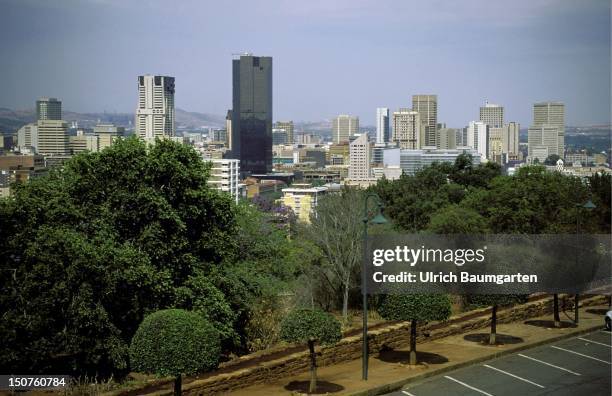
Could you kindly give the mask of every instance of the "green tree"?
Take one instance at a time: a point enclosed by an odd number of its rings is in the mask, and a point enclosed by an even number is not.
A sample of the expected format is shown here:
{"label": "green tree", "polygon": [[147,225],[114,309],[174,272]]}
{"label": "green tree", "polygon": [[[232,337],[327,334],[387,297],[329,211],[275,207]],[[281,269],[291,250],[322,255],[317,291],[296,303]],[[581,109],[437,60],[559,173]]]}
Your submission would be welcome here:
{"label": "green tree", "polygon": [[182,375],[191,375],[202,372],[213,370],[217,368],[221,352],[219,337],[217,332],[213,326],[199,314],[179,309],[169,309],[156,312],[145,317],[133,337],[130,347],[130,356],[132,369],[138,372],[175,377],[174,394],[180,396],[181,392]]}
{"label": "green tree", "polygon": [[[300,241],[290,237],[291,230],[282,223],[277,223],[277,214],[274,210],[264,211],[258,209],[258,205],[254,205],[247,202],[240,202],[236,208],[236,221],[238,230],[235,237],[237,245],[243,247],[241,254],[223,265],[214,268],[210,275],[213,282],[225,295],[236,318],[233,325],[238,331],[240,350],[246,352],[271,344],[278,339],[278,318],[284,313],[282,295],[295,289],[298,276],[302,273],[305,260]],[[261,323],[267,324],[262,328]]]}
{"label": "green tree", "polygon": [[445,207],[439,210],[432,215],[427,229],[438,234],[483,234],[487,232],[488,228],[486,219],[473,209],[467,208],[454,204]]}
{"label": "green tree", "polygon": [[[488,231],[487,219],[474,210],[456,205],[450,205],[438,211],[432,216],[428,229],[438,234],[484,234]],[[497,310],[499,306],[504,306],[526,302],[527,295],[482,295],[479,294],[466,296],[468,305],[475,307],[492,306],[491,323],[491,327],[489,339],[489,343],[493,345],[496,341]]]}
{"label": "green tree", "polygon": [[488,162],[477,166],[473,166],[473,159],[471,155],[467,154],[462,154],[457,157],[449,175],[449,179],[454,182],[465,187],[485,188],[494,178],[501,175],[501,167],[499,164],[492,162]]}
{"label": "green tree", "polygon": [[377,185],[372,188],[383,200],[385,204],[385,213],[389,215],[400,229],[414,232],[425,229],[429,224],[431,216],[439,210],[449,205],[460,204],[464,198],[474,190],[488,188],[490,182],[501,175],[501,167],[493,162],[474,166],[470,155],[461,154],[456,160],[454,164],[444,163],[435,163],[421,169],[411,176],[403,175],[397,180],[392,181],[384,179],[378,181]]}
{"label": "green tree", "polygon": [[309,348],[310,356],[310,370],[311,376],[309,388],[309,393],[315,392],[317,379],[316,370],[316,360],[315,343],[319,343],[323,345],[329,345],[337,343],[342,337],[341,330],[341,325],[331,314],[320,311],[309,309],[298,309],[289,313],[281,323],[280,335],[283,340],[294,343],[307,343]]}
{"label": "green tree", "polygon": [[585,202],[589,195],[587,187],[583,184],[579,178],[566,176],[557,172],[549,172],[542,166],[529,166],[520,168],[514,177],[498,177],[492,180],[488,189],[472,190],[462,202],[462,206],[472,208],[488,220],[488,228],[494,233],[518,233],[531,234],[554,233],[575,233],[575,203],[580,202]]}
{"label": "green tree", "polygon": [[612,217],[611,210],[612,180],[612,175],[597,173],[588,179],[593,201],[596,206],[592,217],[594,218],[597,226],[595,232],[610,233],[611,229],[611,221]]}
{"label": "green tree", "polygon": [[[241,254],[237,244],[238,227],[235,217],[236,209],[231,199],[207,188],[208,167],[194,149],[164,139],[151,147],[134,137],[117,142],[101,152],[76,155],[61,169],[52,170],[48,175],[16,186],[13,196],[0,201],[0,232],[4,237],[0,243],[0,311],[4,313],[0,326],[0,371],[46,372],[51,367],[75,374],[119,374],[128,370],[128,345],[145,313],[177,306],[183,306],[202,311],[223,336],[227,346],[244,330],[234,308],[250,297],[243,293],[241,279],[216,276],[221,271],[232,271]],[[241,246],[247,252],[251,246]]]}
{"label": "green tree", "polygon": [[489,345],[494,345],[496,341],[497,311],[498,307],[507,306],[524,303],[526,302],[528,296],[513,294],[504,295],[498,294],[500,295],[468,295],[467,297],[468,305],[476,307],[486,307],[490,306],[492,308],[491,315],[491,321],[489,341]]}
{"label": "green tree", "polygon": [[409,363],[414,366],[417,362],[416,349],[417,326],[417,322],[428,321],[440,321],[448,319],[451,313],[451,302],[448,295],[434,294],[430,295],[412,294],[391,294],[382,296],[378,306],[378,312],[385,320],[400,321],[411,321],[410,346],[410,354]]}
{"label": "green tree", "polygon": [[556,154],[552,154],[548,156],[544,162],[544,165],[554,166],[560,158],[560,156]]}
{"label": "green tree", "polygon": [[[497,177],[490,182],[488,189],[473,190],[462,202],[462,206],[469,207],[475,210],[488,220],[488,228],[494,233],[541,234],[556,233],[575,234],[576,210],[576,203],[587,201],[589,194],[588,189],[579,178],[566,176],[558,172],[549,172],[542,166],[521,167],[514,177]],[[556,327],[560,325],[558,294],[553,294],[553,315]],[[591,225],[584,224],[586,230]],[[587,220],[593,221],[591,217]]]}
{"label": "green tree", "polygon": [[415,232],[425,227],[429,221],[429,216],[439,209],[451,203],[459,203],[465,194],[465,190],[462,186],[449,184],[448,178],[451,168],[449,164],[435,163],[422,169],[412,176],[402,175],[399,179],[391,181],[384,179],[379,181],[373,189],[381,198],[385,205],[385,215],[389,216],[400,229]]}

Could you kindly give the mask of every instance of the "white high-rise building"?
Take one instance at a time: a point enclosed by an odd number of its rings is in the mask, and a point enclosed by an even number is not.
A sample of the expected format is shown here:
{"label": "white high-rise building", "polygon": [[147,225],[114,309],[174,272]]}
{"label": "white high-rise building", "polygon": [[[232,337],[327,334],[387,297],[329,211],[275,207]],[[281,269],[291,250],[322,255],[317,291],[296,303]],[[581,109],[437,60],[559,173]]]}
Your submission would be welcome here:
{"label": "white high-rise building", "polygon": [[528,156],[534,158],[538,158],[540,162],[544,162],[548,156],[555,154],[562,157],[562,153],[558,152],[559,144],[559,131],[558,126],[544,124],[539,126],[533,126],[528,129]]}
{"label": "white high-rise building", "polygon": [[422,120],[420,112],[400,108],[399,111],[393,112],[393,132],[392,141],[398,144],[401,149],[418,149],[426,145],[426,125]]}
{"label": "white high-rise building", "polygon": [[210,187],[216,190],[228,193],[235,201],[237,203],[240,196],[239,173],[239,165],[240,161],[236,159],[212,159],[211,162],[212,166],[211,167],[210,176],[207,183]]}
{"label": "white high-rise building", "polygon": [[138,106],[136,110],[135,129],[136,134],[142,138],[148,140],[152,140],[156,138],[171,137],[175,136],[175,105],[174,101],[175,87],[175,81],[174,77],[163,76],[143,75],[138,77]]}
{"label": "white high-rise building", "polygon": [[467,134],[467,145],[473,149],[480,154],[482,160],[486,160],[488,154],[489,148],[489,129],[487,124],[481,121],[471,121],[469,124]]}
{"label": "white high-rise building", "polygon": [[488,151],[487,158],[492,159],[497,155],[501,155],[503,151],[503,137],[504,127],[490,127],[487,123],[489,133],[488,136]]}
{"label": "white high-rise building", "polygon": [[502,143],[502,152],[506,153],[519,154],[519,140],[520,124],[516,122],[510,122],[503,126]]}
{"label": "white high-rise building", "polygon": [[349,161],[348,178],[353,181],[365,181],[371,179],[370,147],[370,143],[368,140],[368,135],[364,133],[350,143],[349,148]]}
{"label": "white high-rise building", "polygon": [[558,129],[557,144],[557,149],[553,152],[549,152],[549,155],[556,154],[563,158],[564,154],[565,117],[565,105],[561,102],[540,102],[533,105],[533,127],[537,128],[545,126],[550,127],[555,127]]}
{"label": "white high-rise building", "polygon": [[32,124],[27,124],[20,128],[17,133],[17,145],[20,150],[32,150],[36,151],[38,144],[38,127],[36,123],[30,123]]}
{"label": "white high-rise building", "polygon": [[504,124],[504,108],[503,106],[486,102],[484,107],[480,107],[480,121],[486,123],[491,128],[501,128]]}
{"label": "white high-rise building", "polygon": [[442,128],[438,130],[438,149],[455,149],[457,146],[456,141],[457,143],[457,130],[453,128]]}
{"label": "white high-rise building", "polygon": [[543,146],[535,146],[531,147],[531,145],[529,151],[528,159],[531,163],[535,163],[537,161],[536,160],[541,164],[545,162],[549,155],[549,151],[547,147]]}
{"label": "white high-rise building", "polygon": [[341,142],[348,142],[352,136],[356,135],[359,131],[359,118],[355,116],[345,115],[340,115],[334,119],[332,123],[332,135],[333,143],[337,144]]}
{"label": "white high-rise building", "polygon": [[457,139],[456,142],[457,147],[468,147],[467,142],[467,132],[468,128],[467,126],[462,128],[458,128],[456,131],[456,135]]}
{"label": "white high-rise building", "polygon": [[39,120],[37,124],[38,138],[38,144],[37,151],[39,154],[46,155],[67,156],[70,154],[69,145],[68,124],[64,121],[60,120]]}
{"label": "white high-rise building", "polygon": [[422,143],[421,147],[426,146],[437,146],[437,140],[438,136],[437,131],[437,95],[412,95],[412,110],[420,113],[421,120],[425,125],[425,129],[424,133],[425,139]]}
{"label": "white high-rise building", "polygon": [[390,138],[389,117],[389,108],[377,108],[376,125],[376,143],[378,144],[385,143],[389,142]]}

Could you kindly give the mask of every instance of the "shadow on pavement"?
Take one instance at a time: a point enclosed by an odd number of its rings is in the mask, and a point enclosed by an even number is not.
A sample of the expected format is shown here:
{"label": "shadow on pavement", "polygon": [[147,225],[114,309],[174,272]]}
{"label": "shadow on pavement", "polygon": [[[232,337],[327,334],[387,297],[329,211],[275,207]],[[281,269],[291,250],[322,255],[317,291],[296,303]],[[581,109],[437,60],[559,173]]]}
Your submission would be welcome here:
{"label": "shadow on pavement", "polygon": [[490,333],[476,333],[474,334],[468,334],[464,336],[464,340],[481,344],[495,346],[499,345],[516,344],[524,342],[524,339],[510,335],[497,333],[496,336],[496,340],[495,344],[489,344]]}
{"label": "shadow on pavement", "polygon": [[586,312],[591,314],[604,316],[610,309],[611,308],[590,308],[592,309],[587,309]]}
{"label": "shadow on pavement", "polygon": [[[524,322],[524,324],[534,326],[546,328],[555,328],[553,320],[529,320]],[[576,327],[578,326],[574,323],[565,321],[561,321],[560,323],[560,327],[557,328],[571,328]]]}
{"label": "shadow on pavement", "polygon": [[[344,390],[345,388],[338,384],[332,383],[325,381],[317,381],[317,385],[315,393],[309,393],[314,395],[321,394],[336,393]],[[284,387],[288,391],[301,393],[308,394],[309,385],[310,381],[292,381]]]}
{"label": "shadow on pavement", "polygon": [[[399,363],[408,364],[409,360],[409,351],[404,351],[389,349],[382,349],[376,358],[384,362],[391,363]],[[441,364],[449,362],[447,358],[441,355],[427,352],[421,352],[417,350],[417,363],[437,364]]]}

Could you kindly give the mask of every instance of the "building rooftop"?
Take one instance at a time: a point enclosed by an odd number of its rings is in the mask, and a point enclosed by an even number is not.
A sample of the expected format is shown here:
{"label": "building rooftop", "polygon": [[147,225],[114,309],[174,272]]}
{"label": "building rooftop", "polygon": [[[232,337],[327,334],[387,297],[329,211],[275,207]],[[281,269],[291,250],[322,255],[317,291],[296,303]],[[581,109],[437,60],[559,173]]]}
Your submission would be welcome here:
{"label": "building rooftop", "polygon": [[291,187],[282,189],[283,193],[287,192],[288,193],[315,193],[324,192],[328,190],[328,188],[326,187],[318,187],[300,188],[296,188]]}

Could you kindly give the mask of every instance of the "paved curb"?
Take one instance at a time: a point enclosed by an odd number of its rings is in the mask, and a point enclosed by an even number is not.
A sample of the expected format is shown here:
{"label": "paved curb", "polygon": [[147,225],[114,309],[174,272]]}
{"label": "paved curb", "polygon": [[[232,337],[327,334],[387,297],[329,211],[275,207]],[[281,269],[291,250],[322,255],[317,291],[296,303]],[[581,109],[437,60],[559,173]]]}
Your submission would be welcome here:
{"label": "paved curb", "polygon": [[439,369],[435,369],[422,374],[403,379],[392,383],[370,388],[366,390],[344,394],[350,396],[375,396],[400,390],[407,384],[421,381],[428,378],[472,365],[477,364],[491,360],[528,349],[548,344],[601,329],[603,325],[597,325],[563,334],[544,340],[522,345],[516,347],[493,353],[493,354],[470,360],[447,366]]}

